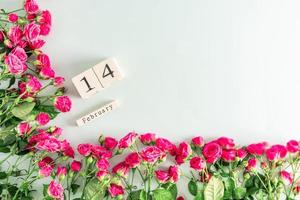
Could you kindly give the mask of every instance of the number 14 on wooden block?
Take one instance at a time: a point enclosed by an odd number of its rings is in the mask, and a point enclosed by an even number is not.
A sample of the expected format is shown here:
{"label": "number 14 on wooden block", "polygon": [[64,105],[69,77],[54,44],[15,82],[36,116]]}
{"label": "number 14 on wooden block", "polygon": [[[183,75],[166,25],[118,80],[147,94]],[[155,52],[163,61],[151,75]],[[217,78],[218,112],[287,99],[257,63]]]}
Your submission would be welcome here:
{"label": "number 14 on wooden block", "polygon": [[72,78],[72,81],[76,88],[82,98],[88,98],[96,93],[101,90],[111,85],[115,81],[123,79],[123,76],[115,59],[113,58],[109,58],[99,63],[91,68]]}

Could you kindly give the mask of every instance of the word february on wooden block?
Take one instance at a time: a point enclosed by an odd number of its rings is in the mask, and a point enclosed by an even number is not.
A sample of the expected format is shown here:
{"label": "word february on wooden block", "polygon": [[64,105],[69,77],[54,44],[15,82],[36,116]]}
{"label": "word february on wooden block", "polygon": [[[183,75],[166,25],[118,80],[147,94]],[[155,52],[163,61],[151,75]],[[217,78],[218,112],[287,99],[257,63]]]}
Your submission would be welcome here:
{"label": "word february on wooden block", "polygon": [[106,114],[115,109],[119,106],[119,102],[115,100],[111,102],[92,112],[82,117],[76,121],[77,125],[80,126],[81,126],[94,120],[98,118],[99,118],[105,114]]}
{"label": "word february on wooden block", "polygon": [[109,58],[97,64],[91,68],[83,72],[72,78],[72,81],[76,88],[82,98],[88,98],[96,93],[101,90],[108,87],[114,82],[123,79],[123,75],[120,70],[119,66],[114,58]]}

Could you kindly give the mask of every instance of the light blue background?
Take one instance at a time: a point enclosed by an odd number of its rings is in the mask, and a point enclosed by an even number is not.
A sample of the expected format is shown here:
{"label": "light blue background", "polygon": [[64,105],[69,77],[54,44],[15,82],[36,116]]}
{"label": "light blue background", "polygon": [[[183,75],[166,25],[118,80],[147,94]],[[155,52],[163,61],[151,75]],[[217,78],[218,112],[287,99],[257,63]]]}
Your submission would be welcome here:
{"label": "light blue background", "polygon": [[[229,0],[223,1],[211,0],[207,1],[199,0],[122,0],[58,0],[40,0],[41,7],[53,12],[53,30],[44,49],[51,57],[56,71],[67,78],[66,86],[73,101],[73,111],[67,114],[60,115],[53,123],[64,128],[64,137],[69,139],[73,144],[95,141],[100,133],[119,137],[133,130],[142,133],[147,131],[154,132],[177,141],[196,135],[212,138],[224,135],[235,138],[237,142],[243,144],[265,140],[272,142],[284,142],[292,138],[299,139],[300,125],[300,58],[300,22],[299,1],[257,0]],[[126,75],[125,79],[87,100],[80,98],[71,82],[71,78],[105,58],[112,56],[116,57]],[[121,102],[121,108],[88,125],[78,128],[75,123],[76,118],[115,98]],[[2,0],[0,7],[14,7],[22,1]]]}

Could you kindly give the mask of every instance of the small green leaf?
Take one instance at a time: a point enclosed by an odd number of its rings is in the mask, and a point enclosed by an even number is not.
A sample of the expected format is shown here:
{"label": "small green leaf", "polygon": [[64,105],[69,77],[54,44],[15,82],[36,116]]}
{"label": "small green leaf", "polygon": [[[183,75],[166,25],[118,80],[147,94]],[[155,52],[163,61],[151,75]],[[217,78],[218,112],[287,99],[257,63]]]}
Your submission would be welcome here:
{"label": "small green leaf", "polygon": [[222,182],[219,178],[213,177],[212,177],[208,183],[204,191],[204,196],[205,200],[221,200],[223,198],[224,194],[224,186]]}
{"label": "small green leaf", "polygon": [[7,146],[13,144],[16,140],[16,136],[13,134],[9,134],[11,135],[6,136],[4,140],[4,144]]}
{"label": "small green leaf", "polygon": [[103,187],[100,183],[95,177],[94,179],[90,180],[86,186],[84,192],[84,194],[85,200],[96,200],[103,199],[105,194],[106,188],[103,188]]}
{"label": "small green leaf", "polygon": [[10,77],[9,85],[8,85],[7,89],[11,87],[14,83],[15,83],[16,79],[14,75],[11,79]]}
{"label": "small green leaf", "polygon": [[245,196],[247,191],[246,192],[246,188],[241,187],[237,187],[234,191],[234,199],[244,199]]}
{"label": "small green leaf", "polygon": [[159,188],[153,191],[153,200],[173,200],[173,198],[171,192],[163,188]]}
{"label": "small green leaf", "polygon": [[35,103],[33,102],[25,102],[17,106],[12,109],[12,114],[16,117],[20,119],[21,119],[30,113],[33,109],[35,105]]}
{"label": "small green leaf", "polygon": [[73,194],[76,194],[77,191],[80,186],[80,185],[74,183],[72,184],[71,185],[71,190]]}
{"label": "small green leaf", "polygon": [[203,192],[197,192],[199,193],[195,196],[194,200],[204,200],[204,196]]}
{"label": "small green leaf", "polygon": [[198,191],[197,183],[195,181],[191,180],[190,180],[188,184],[188,188],[190,193],[194,196],[196,196]]}
{"label": "small green leaf", "polygon": [[5,179],[7,176],[8,175],[4,172],[0,172],[0,179]]}
{"label": "small green leaf", "polygon": [[136,190],[138,191],[133,191],[128,195],[127,200],[144,200],[146,199],[146,195],[147,195],[145,191],[143,190]]}
{"label": "small green leaf", "polygon": [[49,185],[48,184],[43,184],[43,195],[45,196],[49,195],[47,194],[48,188]]}
{"label": "small green leaf", "polygon": [[10,148],[6,147],[0,147],[0,152],[5,153],[9,153],[10,152]]}
{"label": "small green leaf", "polygon": [[163,188],[171,192],[173,199],[176,199],[178,192],[177,185],[173,183],[168,182],[170,183],[166,183],[161,186]]}

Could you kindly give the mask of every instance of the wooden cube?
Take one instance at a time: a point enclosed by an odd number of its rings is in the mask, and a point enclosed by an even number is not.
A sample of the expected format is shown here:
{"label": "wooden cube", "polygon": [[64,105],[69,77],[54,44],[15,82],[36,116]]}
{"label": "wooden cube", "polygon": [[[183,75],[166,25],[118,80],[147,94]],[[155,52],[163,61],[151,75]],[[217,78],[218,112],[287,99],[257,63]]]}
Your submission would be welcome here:
{"label": "wooden cube", "polygon": [[115,59],[113,58],[109,58],[99,63],[93,67],[93,69],[99,80],[104,88],[108,87],[114,82],[123,79],[123,76],[117,63]]}
{"label": "wooden cube", "polygon": [[102,89],[103,89],[103,87],[101,83],[95,73],[93,69],[91,68],[76,76],[72,78],[72,81],[76,88],[82,98],[88,98],[93,95],[98,91]]}
{"label": "wooden cube", "polygon": [[111,102],[88,114],[82,117],[76,121],[76,122],[78,126],[82,126],[86,124],[87,123],[94,121],[94,120],[99,118],[115,109],[119,106],[119,102],[115,100]]}

